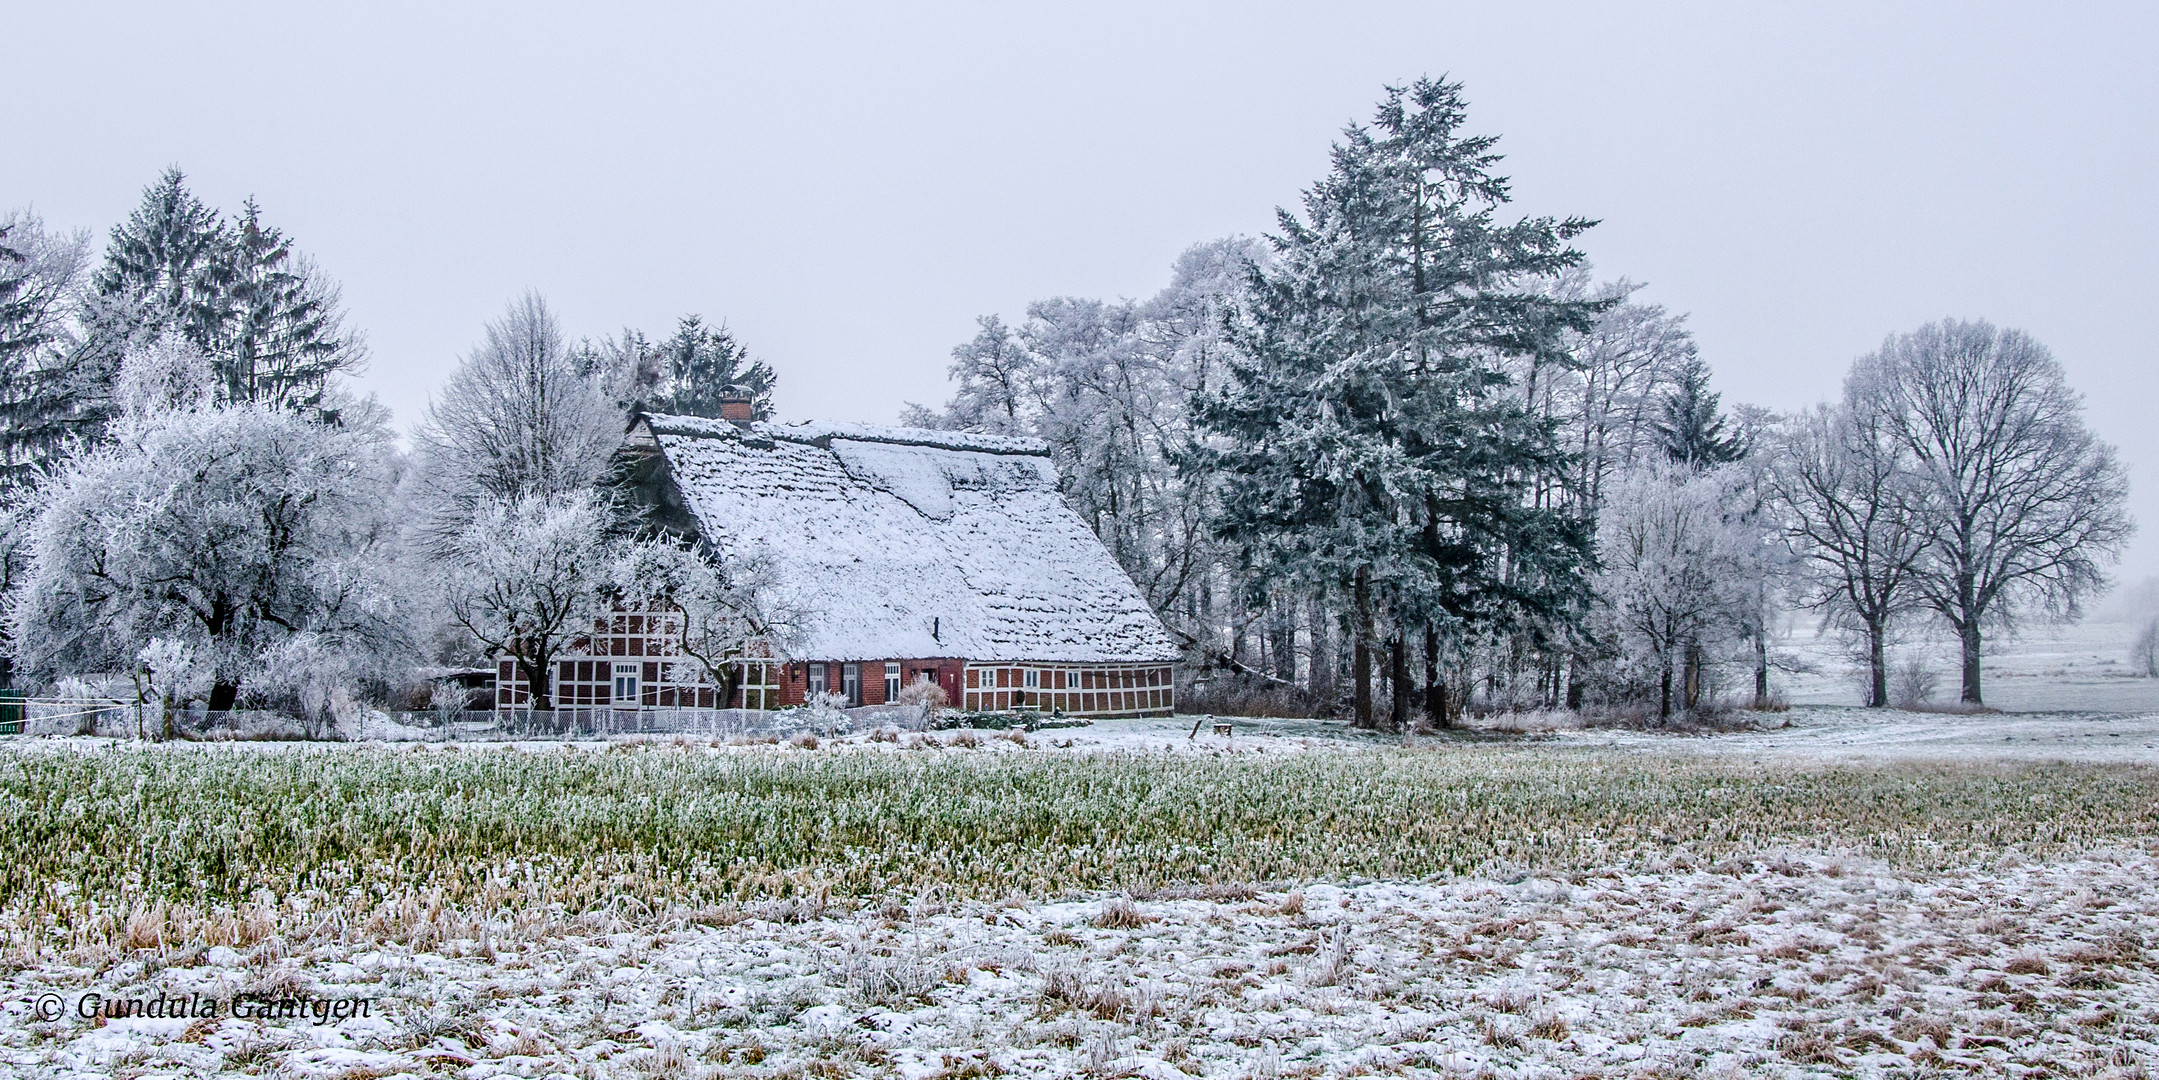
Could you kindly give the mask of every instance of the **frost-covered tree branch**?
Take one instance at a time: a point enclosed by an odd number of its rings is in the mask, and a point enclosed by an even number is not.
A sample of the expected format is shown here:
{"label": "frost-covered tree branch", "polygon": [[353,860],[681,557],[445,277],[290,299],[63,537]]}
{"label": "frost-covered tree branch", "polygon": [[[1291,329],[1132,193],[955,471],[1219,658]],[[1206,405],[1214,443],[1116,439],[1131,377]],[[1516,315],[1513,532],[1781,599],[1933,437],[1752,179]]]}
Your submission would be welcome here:
{"label": "frost-covered tree branch", "polygon": [[315,634],[368,670],[399,655],[403,641],[392,613],[378,523],[387,510],[391,447],[384,429],[327,428],[291,411],[254,406],[204,407],[206,367],[182,343],[169,342],[131,355],[121,380],[128,408],[114,424],[112,441],[74,458],[37,491],[28,508],[24,545],[27,574],[11,595],[10,624],[19,664],[36,678],[126,669],[152,637],[186,644],[213,681],[211,708],[230,708],[243,682],[259,673],[268,656],[292,634]]}
{"label": "frost-covered tree branch", "polygon": [[600,611],[622,548],[605,502],[592,490],[551,494],[522,494],[480,502],[470,522],[451,539],[441,558],[451,618],[491,653],[511,659],[529,688],[533,709],[552,710],[549,675],[555,659],[573,639],[588,631],[591,618]]}
{"label": "frost-covered tree branch", "polygon": [[610,400],[601,376],[577,364],[551,311],[537,294],[526,294],[486,328],[485,342],[468,355],[433,402],[415,437],[417,462],[410,489],[416,525],[428,545],[439,551],[452,544],[485,503],[531,496],[548,499],[592,489],[607,473],[610,456],[620,441],[624,418]]}

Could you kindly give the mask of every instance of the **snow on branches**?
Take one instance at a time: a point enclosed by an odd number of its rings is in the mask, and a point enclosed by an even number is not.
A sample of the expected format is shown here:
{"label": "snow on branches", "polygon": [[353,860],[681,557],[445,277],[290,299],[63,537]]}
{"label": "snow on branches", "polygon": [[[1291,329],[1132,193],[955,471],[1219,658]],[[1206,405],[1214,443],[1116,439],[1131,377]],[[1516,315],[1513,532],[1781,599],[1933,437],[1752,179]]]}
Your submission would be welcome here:
{"label": "snow on branches", "polygon": [[[38,677],[135,668],[144,643],[157,638],[186,645],[212,680],[211,706],[230,708],[243,682],[255,677],[293,634],[316,634],[331,652],[379,657],[399,638],[385,578],[380,523],[389,492],[388,437],[382,430],[326,427],[292,411],[250,405],[173,409],[145,401],[115,422],[112,440],[76,456],[34,492],[22,534],[27,566],[9,614],[18,667]],[[142,362],[157,369],[135,381],[169,387],[169,374],[188,367],[179,346],[145,353]]]}

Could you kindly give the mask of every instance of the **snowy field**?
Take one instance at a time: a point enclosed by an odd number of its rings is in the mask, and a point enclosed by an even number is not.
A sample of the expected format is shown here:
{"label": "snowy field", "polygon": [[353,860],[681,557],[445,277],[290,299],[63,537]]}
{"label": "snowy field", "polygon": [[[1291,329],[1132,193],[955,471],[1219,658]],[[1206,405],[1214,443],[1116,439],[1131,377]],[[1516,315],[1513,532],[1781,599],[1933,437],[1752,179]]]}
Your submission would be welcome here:
{"label": "snowy field", "polygon": [[[2135,677],[2126,656],[2139,628],[2137,622],[2090,619],[2072,625],[2037,625],[2013,635],[1996,634],[1988,638],[1982,656],[1984,694],[1990,707],[2016,712],[2159,712],[2159,680]],[[1777,687],[1795,704],[1863,704],[1863,671],[1837,636],[1818,634],[1812,621],[1789,619],[1773,647],[1813,671],[1776,674]],[[1955,639],[1933,632],[1914,631],[1890,650],[1892,668],[1907,657],[1919,657],[1938,678],[1935,700],[1945,704],[1957,701],[1959,652]]]}
{"label": "snowy field", "polygon": [[99,970],[54,965],[10,978],[11,999],[100,985],[110,993],[227,996],[252,988],[373,999],[378,1014],[333,1025],[180,1019],[35,1025],[11,1004],[4,1036],[14,1075],[139,1076],[257,1072],[296,1076],[1295,1076],[1877,1075],[1938,1068],[1998,1075],[2127,1075],[2159,1056],[2151,943],[2159,941],[2151,857],[2127,851],[2050,864],[2015,861],[1948,875],[1907,875],[1858,860],[1769,856],[1752,867],[1307,886],[1300,890],[1138,901],[922,903],[784,922],[734,911],[646,922],[626,915],[577,918],[539,932],[503,930],[417,949],[323,943],[289,955],[181,948]]}
{"label": "snowy field", "polygon": [[[481,747],[252,744],[142,748],[86,738],[0,742],[1,930],[0,1076],[1045,1077],[2147,1075],[2159,1047],[2159,714],[2099,707],[2147,691],[2107,673],[2100,633],[2002,656],[1996,686],[2023,686],[2047,712],[1959,715],[1802,704],[1755,731],[1684,737],[1543,723],[1404,741],[1300,721],[1237,721],[1227,738],[1185,716],[997,737],[968,731],[763,747],[668,739]],[[82,1019],[83,994],[229,1003],[213,1017]],[[231,1017],[234,999],[324,1003],[366,1016]]]}

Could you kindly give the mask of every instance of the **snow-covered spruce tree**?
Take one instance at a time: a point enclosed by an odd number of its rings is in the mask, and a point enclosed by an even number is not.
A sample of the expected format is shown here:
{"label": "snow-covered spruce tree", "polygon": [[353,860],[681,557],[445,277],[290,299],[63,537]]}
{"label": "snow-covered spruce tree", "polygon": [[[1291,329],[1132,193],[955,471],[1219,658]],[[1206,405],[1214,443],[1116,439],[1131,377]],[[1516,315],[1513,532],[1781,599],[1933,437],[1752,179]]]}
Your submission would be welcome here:
{"label": "snow-covered spruce tree", "polygon": [[0,218],[0,489],[14,489],[26,483],[43,467],[53,462],[71,429],[71,393],[66,381],[66,360],[78,346],[73,319],[88,268],[88,233],[50,234],[36,215],[18,210]]}
{"label": "snow-covered spruce tree", "polygon": [[1904,488],[1911,465],[1906,451],[1886,430],[1879,411],[1853,405],[1854,391],[1848,387],[1846,401],[1835,406],[1823,405],[1787,418],[1774,432],[1764,454],[1775,527],[1798,566],[1798,603],[1827,614],[1832,623],[1858,636],[1868,667],[1868,706],[1889,705],[1889,668],[1886,647],[1893,622],[1919,602],[1912,582],[1923,547]]}
{"label": "snow-covered spruce tree", "polygon": [[112,394],[125,355],[169,333],[204,349],[210,336],[204,331],[223,306],[208,278],[224,234],[220,215],[187,189],[183,172],[173,166],[144,191],[142,202],[108,237],[102,262],[94,273],[80,307],[82,342],[69,358],[65,379],[74,419],[81,434],[94,441],[117,410]]}
{"label": "snow-covered spruce tree", "polygon": [[[1476,628],[1500,621],[1551,627],[1574,619],[1589,553],[1584,522],[1528,501],[1534,475],[1566,464],[1551,430],[1511,390],[1506,360],[1532,353],[1561,360],[1567,333],[1587,330],[1605,303],[1557,298],[1524,283],[1560,273],[1582,259],[1567,243],[1590,223],[1537,217],[1502,225],[1493,216],[1508,199],[1506,179],[1494,175],[1493,138],[1462,135],[1465,112],[1458,84],[1422,79],[1409,88],[1390,88],[1372,127],[1352,126],[1334,148],[1331,174],[1304,193],[1305,218],[1283,210],[1273,269],[1256,272],[1232,322],[1234,353],[1225,359],[1222,386],[1195,399],[1197,425],[1209,440],[1192,464],[1215,474],[1220,485],[1217,527],[1261,584],[1284,584],[1350,599],[1357,723],[1374,724],[1371,660],[1380,624],[1393,625],[1389,655],[1404,657],[1408,628],[1457,620]],[[1395,660],[1397,720],[1408,706],[1406,669]]]}
{"label": "snow-covered spruce tree", "polygon": [[615,563],[624,553],[624,543],[608,506],[595,490],[587,488],[553,493],[528,492],[484,499],[441,553],[440,565],[451,618],[491,654],[510,658],[529,689],[532,709],[552,711],[549,675],[556,658],[574,638],[589,632],[589,622],[609,593]]}
{"label": "snow-covered spruce tree", "polygon": [[1617,682],[1654,685],[1661,718],[1672,715],[1674,682],[1690,646],[1727,638],[1744,627],[1757,600],[1753,589],[1764,548],[1759,529],[1729,510],[1743,495],[1734,489],[1745,479],[1734,469],[1699,472],[1678,464],[1652,460],[1616,477],[1597,531],[1600,568],[1595,581],[1597,635],[1617,648]]}
{"label": "snow-covered spruce tree", "polygon": [[[70,398],[59,376],[65,370],[60,362],[75,346],[71,314],[76,303],[87,263],[88,233],[61,236],[48,233],[38,217],[23,210],[0,216],[0,596],[13,589],[24,568],[25,491],[59,455],[69,434]],[[0,686],[13,686],[13,674],[5,628],[0,625]]]}
{"label": "snow-covered spruce tree", "polygon": [[2128,478],[2113,449],[2084,427],[2081,397],[2068,387],[2060,365],[2045,347],[2022,331],[1999,329],[1983,321],[1945,320],[1887,340],[1880,350],[1857,361],[1851,377],[1855,408],[1873,411],[1884,431],[1909,455],[1907,494],[1924,549],[1913,581],[1919,596],[1955,630],[1961,643],[1961,701],[1980,707],[1983,635],[1989,627],[2009,627],[2034,609],[2071,617],[2107,583],[2101,566],[2115,558],[2135,527],[2125,511]]}
{"label": "snow-covered spruce tree", "polygon": [[580,364],[567,345],[553,314],[537,293],[526,293],[485,329],[485,341],[463,360],[430,407],[415,436],[417,461],[406,492],[422,545],[440,553],[472,522],[483,503],[533,496],[548,498],[589,490],[607,475],[611,454],[621,440],[623,417],[609,398],[602,374]]}
{"label": "snow-covered spruce tree", "polygon": [[112,411],[109,386],[126,351],[171,333],[201,349],[219,371],[218,402],[320,408],[334,373],[356,367],[366,356],[361,336],[345,327],[338,289],[278,229],[265,223],[252,198],[232,222],[194,196],[175,167],[145,190],[143,201],[126,221],[114,228],[81,309],[84,340],[67,365],[78,414],[91,434]]}
{"label": "snow-covered spruce tree", "polygon": [[90,348],[116,362],[135,339],[171,331],[204,348],[209,337],[206,328],[222,316],[223,301],[210,275],[226,238],[221,216],[187,189],[184,174],[174,166],[144,191],[142,202],[109,236],[102,263],[91,283],[98,304],[89,315]]}
{"label": "snow-covered spruce tree", "polygon": [[1747,448],[1743,440],[1728,430],[1726,418],[1720,413],[1719,396],[1708,388],[1709,368],[1697,355],[1689,355],[1677,366],[1675,384],[1662,396],[1661,415],[1654,423],[1659,448],[1670,460],[1701,470],[1736,461],[1745,456]]}
{"label": "snow-covered spruce tree", "polygon": [[772,414],[772,394],[777,377],[768,363],[753,359],[725,326],[707,327],[697,315],[681,319],[675,334],[657,345],[658,379],[650,389],[649,406],[657,411],[718,418],[722,398],[732,393],[748,393],[754,417],[767,420]]}
{"label": "snow-covered spruce tree", "polygon": [[401,648],[381,559],[392,445],[384,427],[326,427],[296,412],[250,405],[214,406],[215,378],[210,362],[189,344],[169,334],[128,354],[117,382],[119,409],[108,441],[71,460],[37,489],[27,508],[23,537],[25,574],[10,594],[9,626],[19,667],[34,678],[129,670],[152,638],[184,644],[211,680],[210,708],[231,708],[244,682],[261,675],[265,661],[292,635],[313,634],[356,667],[375,665]]}
{"label": "snow-covered spruce tree", "polygon": [[223,233],[204,275],[212,294],[197,322],[205,351],[215,359],[221,377],[220,400],[309,409],[321,408],[332,374],[357,369],[366,352],[359,333],[344,328],[338,286],[326,279],[280,230],[263,222],[258,205],[251,198]]}
{"label": "snow-covered spruce tree", "polygon": [[683,316],[671,337],[657,341],[634,329],[625,329],[620,336],[607,338],[597,345],[581,344],[576,351],[578,364],[602,375],[612,398],[620,408],[641,407],[654,412],[719,418],[722,399],[732,394],[747,394],[756,419],[769,419],[773,409],[771,396],[776,384],[776,374],[767,362],[753,359],[725,326],[707,326],[699,315]]}

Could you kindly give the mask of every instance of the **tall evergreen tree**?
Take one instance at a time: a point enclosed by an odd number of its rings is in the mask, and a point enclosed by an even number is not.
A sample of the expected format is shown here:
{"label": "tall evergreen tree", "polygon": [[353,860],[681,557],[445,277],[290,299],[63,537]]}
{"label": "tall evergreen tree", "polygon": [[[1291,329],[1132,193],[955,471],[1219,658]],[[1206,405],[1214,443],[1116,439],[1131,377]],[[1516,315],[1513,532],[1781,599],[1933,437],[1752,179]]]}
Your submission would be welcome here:
{"label": "tall evergreen tree", "polygon": [[220,215],[186,188],[184,172],[171,166],[145,192],[141,204],[109,236],[104,263],[91,280],[95,295],[108,302],[92,325],[92,334],[121,340],[96,342],[116,358],[128,340],[153,336],[160,331],[176,331],[200,347],[209,348],[208,327],[216,322],[221,306],[210,274],[225,239]]}
{"label": "tall evergreen tree", "polygon": [[251,197],[223,235],[205,272],[207,291],[199,318],[203,346],[220,372],[224,400],[311,409],[320,406],[329,376],[359,363],[362,349],[359,335],[343,330],[337,288],[323,279],[280,230],[262,222],[259,205]]}
{"label": "tall evergreen tree", "polygon": [[8,237],[17,227],[13,221],[0,225],[0,366],[11,366],[17,358],[34,346],[30,301],[24,294],[28,257],[11,245]]}
{"label": "tall evergreen tree", "polygon": [[77,345],[69,318],[78,299],[88,245],[87,233],[49,234],[34,214],[15,212],[0,220],[0,488],[15,487],[37,473],[59,450],[72,426],[63,359]]}
{"label": "tall evergreen tree", "polygon": [[86,341],[70,366],[81,411],[93,419],[110,414],[109,389],[123,353],[163,334],[175,334],[209,356],[220,375],[219,400],[310,410],[320,407],[330,376],[363,360],[361,336],[344,328],[337,287],[322,276],[281,231],[264,223],[253,198],[230,223],[187,190],[183,172],[171,167],[145,192],[141,205],[112,233],[85,308]]}
{"label": "tall evergreen tree", "polygon": [[1501,614],[1473,598],[1506,595],[1514,582],[1533,584],[1514,600],[1579,598],[1588,542],[1585,528],[1524,500],[1528,477],[1562,459],[1549,425],[1530,416],[1510,389],[1504,363],[1524,356],[1563,364],[1567,333],[1585,331],[1608,302],[1560,298],[1525,287],[1582,261],[1568,241],[1592,224],[1581,219],[1532,218],[1500,225],[1493,214],[1509,200],[1507,179],[1493,174],[1495,138],[1462,135],[1465,111],[1459,84],[1427,79],[1388,91],[1372,127],[1351,126],[1334,149],[1331,174],[1304,193],[1305,219],[1282,210],[1276,269],[1253,272],[1249,296],[1230,324],[1239,355],[1227,361],[1227,385],[1194,399],[1198,427],[1213,439],[1191,460],[1223,477],[1217,531],[1237,546],[1262,586],[1289,583],[1351,599],[1357,721],[1372,725],[1371,666],[1380,625],[1389,622],[1398,711],[1406,706],[1406,629],[1462,615],[1488,620]]}
{"label": "tall evergreen tree", "polygon": [[1736,434],[1727,432],[1727,419],[1720,413],[1720,395],[1708,388],[1710,373],[1707,365],[1697,355],[1689,355],[1677,371],[1677,383],[1663,396],[1661,417],[1655,426],[1659,445],[1668,459],[1698,469],[1705,469],[1739,460],[1746,453],[1745,441]]}
{"label": "tall evergreen tree", "polygon": [[770,419],[776,374],[768,363],[753,359],[725,326],[710,327],[697,315],[682,316],[673,335],[657,341],[632,328],[595,346],[585,342],[571,353],[576,365],[606,382],[618,406],[645,408],[656,412],[718,418],[722,399],[737,394],[749,396],[756,419]]}

